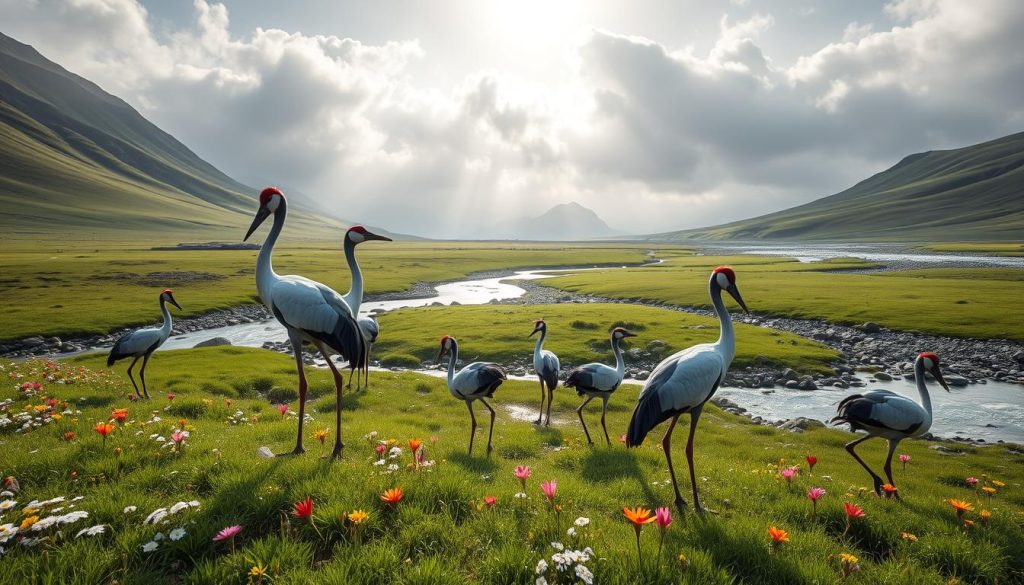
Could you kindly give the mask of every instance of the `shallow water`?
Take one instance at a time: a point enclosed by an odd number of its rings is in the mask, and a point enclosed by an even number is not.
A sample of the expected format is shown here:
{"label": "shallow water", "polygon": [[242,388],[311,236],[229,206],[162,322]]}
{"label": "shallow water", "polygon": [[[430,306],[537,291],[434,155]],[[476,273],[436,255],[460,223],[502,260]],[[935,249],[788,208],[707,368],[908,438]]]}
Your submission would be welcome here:
{"label": "shallow water", "polygon": [[925,253],[895,246],[850,244],[831,244],[826,246],[810,244],[774,245],[709,245],[708,249],[726,253],[792,257],[802,262],[815,262],[834,258],[853,257],[884,264],[888,263],[955,266],[980,266],[1024,268],[1024,257],[1010,257],[962,254]]}

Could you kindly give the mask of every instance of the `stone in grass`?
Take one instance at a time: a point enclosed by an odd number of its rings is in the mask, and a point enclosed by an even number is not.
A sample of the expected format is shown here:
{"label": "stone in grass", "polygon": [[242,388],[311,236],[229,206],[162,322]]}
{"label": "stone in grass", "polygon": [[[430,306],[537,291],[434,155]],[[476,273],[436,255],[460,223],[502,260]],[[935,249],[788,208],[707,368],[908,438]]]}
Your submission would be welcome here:
{"label": "stone in grass", "polygon": [[793,432],[801,432],[815,428],[823,428],[826,426],[820,421],[804,417],[796,417],[798,418],[789,419],[784,421],[779,424],[779,428]]}
{"label": "stone in grass", "polygon": [[200,342],[193,346],[193,348],[209,347],[222,346],[228,346],[232,345],[231,341],[226,338],[222,337],[215,337],[210,339]]}

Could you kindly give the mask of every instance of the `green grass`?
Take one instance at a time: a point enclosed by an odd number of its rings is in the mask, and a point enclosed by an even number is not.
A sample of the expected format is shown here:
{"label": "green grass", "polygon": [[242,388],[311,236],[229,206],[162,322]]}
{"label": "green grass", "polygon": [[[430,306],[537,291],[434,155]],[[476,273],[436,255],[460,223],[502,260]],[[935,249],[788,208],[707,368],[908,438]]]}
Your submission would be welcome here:
{"label": "green grass", "polygon": [[1019,242],[1013,243],[973,242],[971,243],[953,243],[931,244],[923,246],[925,249],[936,252],[978,253],[991,255],[1004,256],[1024,256],[1024,244]]}
{"label": "green grass", "polygon": [[[433,359],[438,353],[440,335],[450,334],[459,340],[462,359],[496,361],[500,363],[531,360],[536,337],[526,338],[533,329],[533,320],[546,319],[549,334],[544,347],[558,355],[564,366],[595,361],[615,362],[607,338],[612,326],[625,326],[639,335],[623,344],[624,349],[636,348],[644,353],[648,363],[656,362],[681,349],[696,344],[716,341],[719,333],[718,320],[675,311],[628,304],[559,304],[554,305],[525,305],[437,307],[394,311],[379,316],[382,331],[386,332],[375,346],[375,355],[388,365],[395,356],[412,354],[418,361]],[[805,371],[831,371],[827,364],[837,357],[837,353],[823,345],[789,333],[737,323],[737,354],[734,365],[740,367],[751,365],[773,365]]]}
{"label": "green grass", "polygon": [[[7,306],[0,339],[14,339],[31,335],[101,334],[118,327],[160,321],[156,299],[161,289],[171,287],[185,312],[175,312],[175,316],[186,316],[258,301],[254,278],[256,251],[157,251],[134,246],[85,247],[76,243],[62,247],[50,241],[44,248],[18,248],[0,253],[0,302]],[[526,245],[489,243],[420,243],[396,242],[365,244],[357,252],[366,282],[366,293],[404,291],[416,282],[456,280],[471,272],[522,267],[638,262],[646,259],[644,246],[549,244]],[[275,252],[275,269],[282,274],[294,273],[318,280],[341,291],[348,290],[349,275],[339,243],[291,244]]]}
{"label": "green grass", "polygon": [[547,285],[556,286],[570,291],[595,294],[613,298],[663,302],[686,306],[708,306],[707,285],[709,272],[718,264],[731,264],[736,268],[739,287],[748,306],[756,313],[791,317],[823,319],[838,323],[855,324],[872,321],[889,328],[964,337],[1024,339],[1024,307],[1018,301],[1024,294],[1024,284],[1017,271],[1002,269],[933,269],[873,274],[847,274],[840,271],[821,271],[822,264],[802,264],[784,259],[760,257],[696,257],[675,259],[657,266],[611,270],[589,271],[543,281]]}
{"label": "green grass", "polygon": [[[833,429],[790,434],[708,408],[698,430],[696,463],[704,503],[721,513],[703,519],[678,515],[666,533],[662,564],[656,570],[658,531],[654,524],[643,529],[644,566],[638,571],[633,531],[622,517],[621,507],[670,505],[671,491],[659,442],[654,435],[639,449],[586,445],[571,410],[579,402],[575,395],[558,390],[550,429],[511,419],[504,407],[510,404],[533,405],[535,389],[532,383],[508,382],[496,392],[495,452],[466,457],[468,423],[464,405],[452,399],[440,379],[412,374],[374,373],[370,391],[346,394],[344,408],[345,458],[334,464],[320,458],[312,432],[333,428],[333,392],[326,371],[311,372],[313,422],[307,424],[306,456],[266,460],[255,455],[261,444],[281,452],[294,444],[295,420],[281,415],[255,392],[295,384],[289,357],[251,349],[209,348],[162,352],[153,359],[149,373],[155,399],[150,403],[128,403],[124,374],[102,375],[100,355],[82,358],[47,369],[54,378],[78,377],[72,385],[44,381],[44,392],[81,411],[22,435],[1,430],[0,474],[17,476],[23,490],[0,522],[19,522],[30,499],[84,496],[73,508],[88,511],[90,518],[46,533],[52,539],[34,548],[10,545],[0,564],[0,583],[248,583],[247,572],[257,563],[267,568],[265,583],[529,583],[539,559],[551,560],[551,541],[593,550],[595,559],[587,563],[598,583],[805,583],[838,581],[837,553],[856,554],[862,570],[848,580],[857,583],[1008,583],[1024,578],[1024,546],[1020,538],[1024,509],[1024,457],[1003,447],[957,447],[962,456],[941,455],[921,442],[908,442],[900,449],[913,457],[906,470],[895,472],[904,500],[885,500],[861,493],[866,477],[841,448],[851,435]],[[401,469],[389,475],[373,464],[372,444],[361,437],[372,431],[403,444],[412,437],[424,438],[433,469],[412,471],[408,451],[397,459]],[[613,437],[624,431],[638,388],[624,385],[611,401],[607,424]],[[946,499],[965,499],[992,512],[991,522],[961,529]],[[149,440],[151,432],[167,436],[182,416],[192,433],[179,456]],[[130,423],[103,443],[91,427],[117,407],[128,407]],[[167,517],[169,524],[143,525],[150,511],[195,499],[201,507]],[[1007,482],[995,497],[983,499],[963,484],[967,475]],[[370,512],[359,544],[339,518],[356,508]],[[312,496],[317,529],[289,516],[294,501]],[[538,484],[551,478],[558,482],[558,520],[549,513]],[[400,485],[407,494],[396,510],[389,510],[377,498],[384,489]],[[868,516],[844,531],[843,501],[861,504]],[[521,489],[511,470],[519,463],[532,467],[525,501],[512,496]],[[40,379],[36,363],[4,366],[20,382]],[[233,546],[210,541],[218,529],[237,523],[243,527]],[[827,489],[814,519],[803,492],[813,484]],[[776,476],[778,464],[802,465],[792,489]],[[768,526],[787,529],[791,542],[774,550],[768,544]],[[681,480],[686,484],[682,428],[673,444]],[[19,412],[25,403],[12,383],[0,391]],[[868,443],[861,452],[876,466],[883,455],[883,445]],[[107,526],[103,535],[75,539],[76,531],[96,523]],[[591,519],[574,539],[564,533],[578,516]],[[258,420],[237,425],[224,422],[236,409]],[[153,553],[140,550],[159,530],[165,537]],[[811,476],[802,458],[810,452],[820,459]],[[499,498],[495,509],[477,509],[486,494]],[[188,533],[179,541],[165,538],[178,526]],[[914,532],[918,542],[903,541],[900,531]],[[62,439],[68,430],[78,434],[71,442]],[[168,390],[178,394],[172,403],[163,396]],[[155,412],[162,420],[143,425]],[[477,449],[487,438],[478,430]]]}

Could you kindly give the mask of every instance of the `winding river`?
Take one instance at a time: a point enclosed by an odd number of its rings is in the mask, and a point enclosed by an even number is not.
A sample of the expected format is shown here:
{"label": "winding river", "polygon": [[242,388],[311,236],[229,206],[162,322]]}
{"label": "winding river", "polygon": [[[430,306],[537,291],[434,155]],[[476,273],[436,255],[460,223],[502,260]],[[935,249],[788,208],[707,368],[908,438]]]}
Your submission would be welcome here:
{"label": "winding river", "polygon": [[[990,381],[961,388],[953,388],[949,394],[934,386],[931,393],[935,414],[932,432],[941,437],[967,437],[991,442],[1001,440],[1024,444],[1024,387],[1011,384]],[[772,420],[777,420],[801,416],[825,421],[834,415],[836,404],[845,396],[858,390],[819,389],[811,392],[778,388],[772,390],[724,387],[717,394],[729,399],[748,410],[750,414]],[[519,271],[507,276],[459,281],[437,286],[435,296],[425,298],[364,302],[361,312],[369,314],[407,307],[420,307],[438,304],[449,305],[456,303],[464,305],[481,304],[520,297],[526,293],[525,289],[505,281],[542,279],[564,272],[579,271],[575,270],[535,270]],[[171,338],[160,350],[189,348],[202,341],[215,337],[225,337],[234,345],[258,347],[267,341],[284,341],[288,338],[283,328],[274,320],[204,330]],[[897,380],[890,382],[872,382],[869,388],[884,388],[917,398],[916,386],[911,382]],[[435,375],[440,372],[430,370],[422,372]],[[525,353],[533,346],[524,346]]]}

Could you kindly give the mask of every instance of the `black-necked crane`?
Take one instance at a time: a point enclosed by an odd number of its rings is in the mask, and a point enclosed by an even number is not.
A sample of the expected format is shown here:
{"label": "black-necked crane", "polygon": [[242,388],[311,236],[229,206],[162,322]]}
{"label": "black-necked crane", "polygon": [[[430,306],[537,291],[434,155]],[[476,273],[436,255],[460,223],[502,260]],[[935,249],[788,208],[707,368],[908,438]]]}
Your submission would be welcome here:
{"label": "black-necked crane", "polygon": [[[181,308],[174,298],[172,289],[165,289],[160,293],[159,300],[160,309],[163,317],[162,327],[142,328],[126,334],[117,340],[109,353],[107,361],[107,367],[111,367],[115,362],[130,357],[134,358],[127,371],[129,377],[134,387],[137,396],[149,398],[148,390],[146,386],[145,375],[146,367],[151,356],[170,336],[172,329],[172,320],[171,313],[165,304],[170,303],[180,310]],[[132,374],[132,370],[140,357],[144,360],[139,372],[143,390],[141,394]]]}
{"label": "black-necked crane", "polygon": [[299,411],[297,441],[292,454],[303,454],[303,428],[307,387],[302,358],[302,343],[309,342],[321,352],[333,374],[336,387],[336,425],[337,429],[332,457],[339,457],[343,447],[341,429],[342,377],[329,357],[336,352],[348,361],[351,370],[362,363],[363,340],[356,321],[356,314],[341,295],[325,285],[300,276],[292,275],[281,276],[275,273],[272,264],[272,251],[286,221],[287,203],[282,191],[269,186],[260,193],[259,208],[253,221],[245,236],[246,241],[268,216],[274,215],[272,226],[257,257],[256,284],[262,301],[286,329],[293,351],[299,378]]}
{"label": "black-necked crane", "polygon": [[734,271],[730,267],[721,266],[712,271],[709,284],[709,294],[720,323],[720,337],[716,342],[696,345],[676,353],[661,362],[654,370],[641,391],[628,428],[626,440],[627,447],[639,446],[650,430],[665,420],[670,421],[662,443],[675,494],[675,505],[682,512],[686,504],[680,493],[671,459],[670,440],[679,416],[686,413],[690,414],[690,430],[686,450],[695,509],[699,514],[704,512],[699,500],[693,461],[693,444],[695,431],[704,405],[714,394],[724,379],[735,354],[735,335],[730,315],[722,299],[722,291],[728,292],[746,312],[747,308],[738,290]]}
{"label": "black-necked crane", "polygon": [[553,352],[543,349],[543,345],[546,338],[547,330],[546,322],[542,319],[535,321],[535,330],[527,337],[531,337],[539,331],[540,335],[536,343],[533,356],[533,360],[535,371],[539,379],[541,392],[541,401],[539,413],[535,424],[540,424],[544,415],[545,403],[545,386],[547,401],[547,413],[545,425],[550,425],[550,417],[551,403],[553,399],[553,393],[558,384],[560,368],[560,363],[558,358]]}
{"label": "black-necked crane", "polygon": [[[376,240],[381,241],[393,241],[389,238],[367,231],[363,226],[357,225],[350,228],[346,233],[344,240],[344,253],[351,276],[350,290],[342,296],[357,318],[357,323],[363,336],[363,360],[358,366],[356,376],[361,371],[365,373],[368,381],[369,357],[371,346],[376,340],[379,333],[379,325],[371,318],[358,316],[364,294],[364,283],[361,269],[355,255],[355,249],[358,244],[368,241]],[[351,387],[351,373],[348,386]]]}
{"label": "black-necked crane", "polygon": [[932,424],[932,407],[925,380],[926,371],[948,392],[949,388],[941,374],[939,358],[935,353],[926,352],[919,354],[915,361],[914,366],[916,384],[921,398],[921,405],[910,398],[887,390],[876,390],[862,394],[851,395],[839,403],[836,416],[830,422],[837,424],[849,423],[852,431],[864,430],[868,434],[845,445],[846,450],[869,474],[873,480],[875,493],[881,495],[882,480],[860,457],[853,449],[859,444],[873,437],[885,438],[889,444],[884,470],[889,483],[895,487],[891,471],[892,457],[900,441],[907,438],[914,438],[924,435]]}
{"label": "black-necked crane", "polygon": [[493,430],[496,413],[485,399],[493,396],[495,391],[507,377],[506,373],[498,364],[487,362],[474,362],[466,365],[456,374],[455,367],[458,360],[459,347],[455,338],[445,335],[440,339],[440,350],[437,358],[439,362],[445,354],[450,354],[448,367],[447,382],[449,390],[454,397],[465,402],[471,416],[471,433],[468,453],[472,454],[473,442],[477,425],[472,406],[473,401],[480,400],[490,412],[490,426],[488,436],[487,454],[491,454]]}
{"label": "black-necked crane", "polygon": [[600,398],[602,402],[601,424],[603,429],[607,444],[611,445],[606,426],[605,421],[608,400],[624,379],[625,369],[624,360],[620,346],[620,342],[626,338],[637,335],[621,327],[614,327],[610,334],[610,341],[616,363],[614,368],[602,363],[589,363],[570,370],[565,383],[566,387],[575,388],[579,396],[588,396],[576,410],[589,444],[593,444],[582,414],[584,408],[593,398]]}

